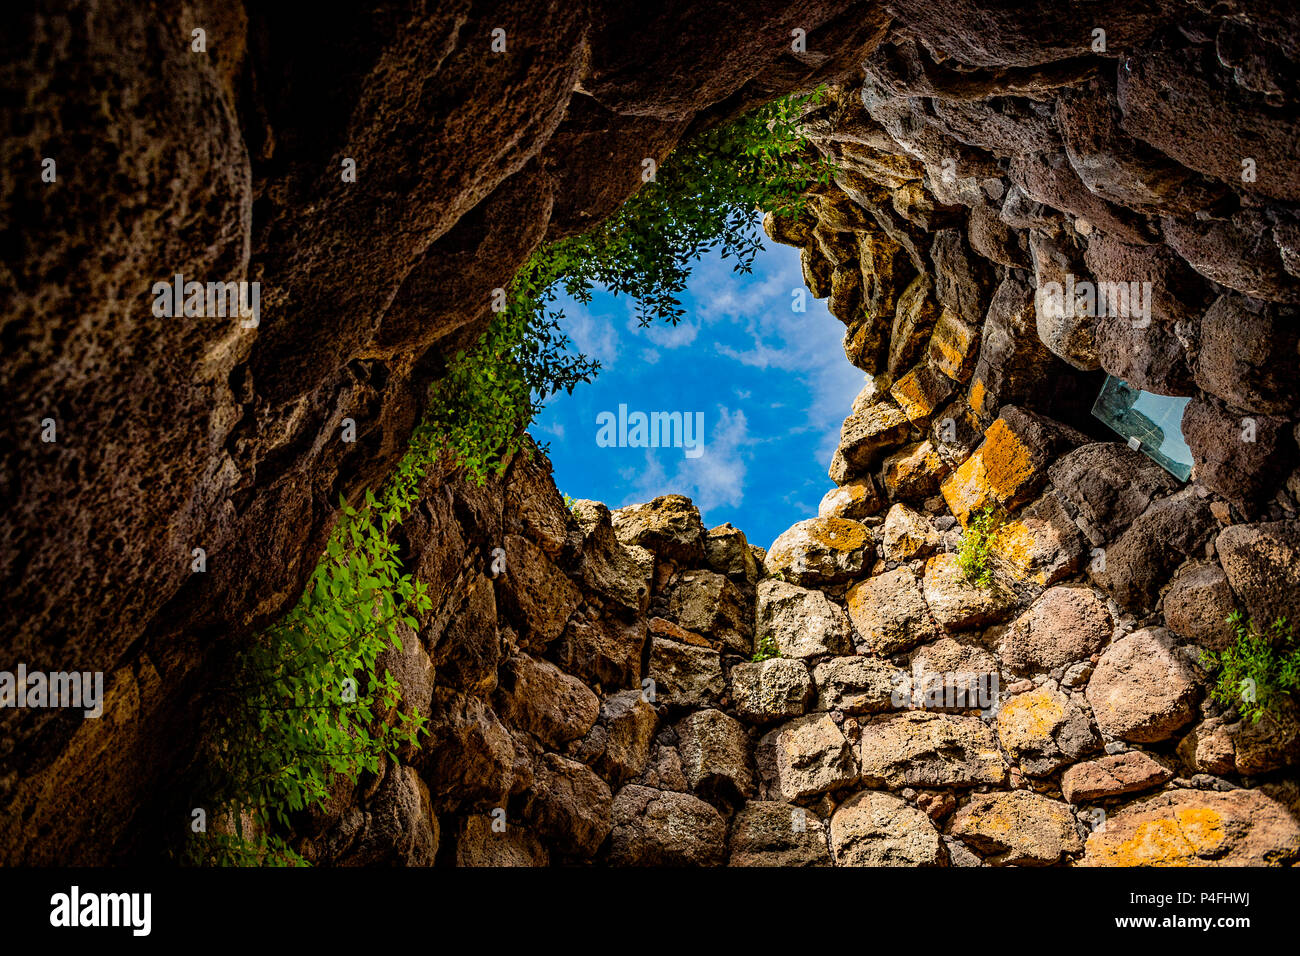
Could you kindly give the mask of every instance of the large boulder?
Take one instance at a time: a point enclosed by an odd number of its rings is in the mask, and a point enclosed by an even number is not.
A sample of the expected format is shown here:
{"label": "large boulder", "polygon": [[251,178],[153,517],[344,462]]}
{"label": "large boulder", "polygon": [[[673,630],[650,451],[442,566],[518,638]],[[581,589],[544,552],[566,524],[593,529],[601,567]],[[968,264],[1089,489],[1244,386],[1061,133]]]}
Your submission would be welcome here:
{"label": "large boulder", "polygon": [[545,648],[561,634],[570,616],[582,602],[582,592],[546,554],[543,550],[527,539],[514,535],[506,535],[504,541],[506,571],[497,580],[497,596],[501,610],[520,636],[522,646],[529,650]]}
{"label": "large boulder", "polygon": [[1300,854],[1300,824],[1284,805],[1259,791],[1239,789],[1226,792],[1176,789],[1131,804],[1107,818],[1105,825],[1089,834],[1082,866],[1283,866],[1292,864]]}
{"label": "large boulder", "polygon": [[846,464],[851,475],[857,475],[870,471],[879,461],[887,451],[902,443],[908,434],[909,422],[906,413],[891,401],[878,401],[852,413],[843,422],[838,452]]}
{"label": "large boulder", "polygon": [[949,831],[1000,865],[1049,865],[1057,863],[1066,855],[1081,852],[1084,846],[1070,805],[1027,790],[976,794],[957,812],[949,826]]}
{"label": "large boulder", "polygon": [[889,708],[897,690],[907,682],[906,672],[876,657],[859,655],[824,659],[814,669],[814,678],[818,692],[817,709],[857,714],[882,711]]}
{"label": "large boulder", "polygon": [[890,500],[915,502],[932,497],[937,493],[941,479],[949,472],[950,467],[940,452],[939,447],[932,439],[906,445],[893,454],[885,458],[880,473],[884,491]]}
{"label": "large boulder", "polygon": [[760,740],[757,754],[759,770],[775,796],[788,801],[798,801],[854,785],[859,780],[858,763],[851,745],[839,727],[828,714],[820,713],[799,718],[771,731]]}
{"label": "large boulder", "polygon": [[860,649],[867,653],[888,655],[940,636],[940,631],[934,623],[914,574],[908,566],[876,575],[851,587],[846,594],[845,600]]}
{"label": "large boulder", "polygon": [[748,662],[735,665],[729,673],[732,704],[738,716],[749,722],[761,724],[798,717],[805,713],[815,694],[814,684],[803,661],[795,659],[774,658],[756,662]]}
{"label": "large boulder", "polygon": [[1220,296],[1202,318],[1195,372],[1197,386],[1231,405],[1249,412],[1278,415],[1293,410],[1300,401],[1300,377],[1296,373],[1297,352],[1300,347],[1300,324],[1292,317],[1282,318],[1277,309],[1239,296]]}
{"label": "large boulder", "polygon": [[690,794],[659,790],[637,785],[629,785],[620,790],[613,802],[608,863],[617,866],[719,866],[724,859],[727,830],[726,821],[713,806]]}
{"label": "large boulder", "polygon": [[[1051,352],[1075,368],[1085,371],[1097,370],[1100,366],[1096,341],[1096,321],[1095,310],[1086,309],[1066,292],[1072,277],[1082,272],[1062,246],[1044,233],[1035,230],[1030,233],[1029,246],[1034,272],[1036,325],[1039,337]],[[1034,165],[1018,183],[1029,192],[1026,181],[1031,179],[1035,186],[1047,177],[1032,176],[1041,168]],[[1045,196],[1031,194],[1032,198],[1044,201]]]}
{"label": "large boulder", "polygon": [[832,865],[827,839],[827,827],[823,821],[802,807],[775,801],[749,801],[739,810],[731,822],[728,865],[747,867],[773,866],[778,867],[823,867]]}
{"label": "large boulder", "polygon": [[668,616],[683,628],[709,636],[731,650],[746,655],[752,653],[753,622],[749,602],[738,586],[722,574],[704,570],[682,571],[670,595]]}
{"label": "large boulder", "polygon": [[1011,614],[1016,604],[1016,596],[995,580],[989,587],[982,587],[967,581],[955,554],[945,552],[926,561],[923,583],[925,601],[936,621],[949,631],[960,631],[980,627],[1003,620]]}
{"label": "large boulder", "polygon": [[1094,801],[1155,788],[1163,784],[1173,777],[1173,772],[1142,751],[1134,751],[1104,756],[1094,760],[1074,765],[1065,771],[1061,779],[1061,788],[1064,799],[1075,804]]}
{"label": "large boulder", "polygon": [[536,835],[526,828],[503,821],[504,827],[491,817],[480,815],[470,815],[460,820],[455,835],[455,864],[462,867],[543,867],[549,864],[549,853]]}
{"label": "large boulder", "polygon": [[1085,444],[1069,451],[1051,464],[1048,469],[1055,490],[1078,514],[1079,524],[1094,545],[1102,545],[1114,539],[1145,511],[1154,499],[1178,489],[1178,482],[1172,475],[1145,455],[1118,442]]}
{"label": "large boulder", "polygon": [[819,504],[818,516],[858,520],[876,514],[883,505],[884,501],[870,475],[863,475],[827,492]]}
{"label": "large boulder", "polygon": [[650,748],[659,722],[656,711],[639,690],[626,690],[606,697],[601,703],[599,725],[603,731],[603,746],[594,766],[612,785],[617,786],[641,773],[649,761]]}
{"label": "large boulder", "polygon": [[991,553],[1016,577],[1041,587],[1053,585],[1078,571],[1087,552],[1085,539],[1055,493],[1048,491],[997,527],[990,546]]}
{"label": "large boulder", "polygon": [[868,786],[911,787],[972,787],[982,785],[1000,785],[1006,777],[1005,763],[991,729],[977,717],[912,711],[904,714],[872,719],[863,724],[860,747],[862,781]]}
{"label": "large boulder", "polygon": [[931,524],[928,515],[900,503],[893,506],[885,517],[885,524],[881,534],[880,551],[886,561],[907,561],[930,554],[939,546],[939,531]]}
{"label": "large boulder", "polygon": [[729,801],[754,795],[754,770],[749,738],[743,725],[723,712],[713,709],[705,709],[693,713],[680,720],[676,726],[679,753],[684,774],[691,789],[707,799]]}
{"label": "large boulder", "polygon": [[601,709],[597,696],[579,680],[562,672],[551,663],[521,653],[510,657],[500,669],[501,681],[493,700],[498,713],[511,728],[531,733],[549,748],[557,748],[586,734],[595,723]]}
{"label": "large boulder", "polygon": [[575,563],[584,586],[619,608],[627,616],[644,613],[648,605],[654,564],[653,554],[638,545],[625,545],[618,540],[612,525],[612,514],[604,504],[588,500],[580,500],[572,503],[570,512],[578,530],[573,548]]}
{"label": "large boulder", "polygon": [[1168,581],[1175,569],[1190,557],[1200,552],[1215,523],[1207,501],[1190,487],[1174,495],[1153,502],[1114,543],[1104,549],[1104,560],[1094,559],[1088,566],[1093,579],[1110,593],[1122,608],[1136,610],[1153,606],[1160,590]]}
{"label": "large boulder", "polygon": [[998,645],[998,652],[1005,667],[1013,673],[1026,674],[1049,672],[1064,665],[1087,658],[1098,650],[1111,634],[1112,621],[1104,603],[1093,590],[1085,585],[1063,585],[1050,588],[1037,599],[1032,606],[1006,629]]}
{"label": "large boulder", "polygon": [[759,646],[771,639],[784,657],[799,658],[848,653],[852,649],[849,619],[843,610],[823,593],[773,579],[767,579],[759,584],[756,615],[756,636]]}
{"label": "large boulder", "polygon": [[388,768],[376,792],[366,804],[363,821],[352,845],[337,862],[346,865],[422,867],[432,866],[439,846],[439,826],[431,805],[429,792],[413,766],[393,765]]}
{"label": "large boulder", "polygon": [[992,422],[1002,405],[1022,403],[1030,400],[1047,385],[1053,373],[1068,371],[1068,367],[1047,348],[1037,336],[1033,289],[1024,282],[1009,276],[999,284],[992,297],[982,327],[969,395],[970,409],[985,424]]}
{"label": "large boulder", "polygon": [[1289,698],[1283,697],[1274,701],[1268,713],[1257,720],[1242,719],[1231,722],[1224,716],[1212,717],[1197,725],[1178,745],[1177,753],[1189,767],[1198,772],[1222,775],[1234,773],[1251,776],[1268,773],[1300,762],[1300,708]]}
{"label": "large boulder", "polygon": [[816,586],[846,581],[860,576],[873,558],[874,546],[866,528],[859,522],[841,518],[814,518],[800,521],[778,537],[767,553],[765,568],[769,575],[779,575],[792,584]]}
{"label": "large boulder", "polygon": [[998,711],[996,722],[999,741],[1026,774],[1038,777],[1046,776],[1063,766],[1100,747],[1101,741],[1089,718],[1068,695],[1046,687],[1013,696]]}
{"label": "large boulder", "polygon": [[1233,641],[1235,633],[1227,618],[1234,609],[1236,600],[1229,585],[1227,576],[1218,562],[1188,563],[1179,569],[1161,600],[1165,626],[1176,635],[1190,640],[1210,650],[1221,650]]}
{"label": "large boulder", "polygon": [[891,794],[875,791],[864,791],[854,795],[836,808],[830,822],[830,843],[837,866],[884,866],[925,867],[942,865],[945,858],[940,835],[924,812]]}
{"label": "large boulder", "polygon": [[522,811],[524,818],[541,837],[570,858],[585,859],[593,856],[611,830],[611,794],[608,785],[585,764],[547,752],[534,764],[534,782],[524,796]]}
{"label": "large boulder", "polygon": [[1300,565],[1300,520],[1231,526],[1220,532],[1215,542],[1215,548],[1233,592],[1240,601],[1246,613],[1263,629],[1282,616],[1294,624],[1300,623],[1300,576],[1295,571]]}
{"label": "large boulder", "polygon": [[687,707],[706,707],[716,705],[725,691],[725,682],[721,666],[721,655],[711,648],[696,646],[655,636],[651,642],[649,677],[654,683],[654,702]]}
{"label": "large boulder", "polygon": [[761,570],[744,533],[729,523],[724,524],[708,530],[705,542],[707,565],[715,572],[725,575],[738,585],[752,587],[759,579]]}
{"label": "large boulder", "polygon": [[619,541],[626,545],[641,546],[678,563],[693,566],[703,564],[706,556],[705,545],[705,530],[698,510],[688,498],[673,494],[658,497],[647,503],[618,509],[611,513],[612,527]]}
{"label": "large boulder", "polygon": [[1231,500],[1248,505],[1272,496],[1291,469],[1297,456],[1291,421],[1284,417],[1242,413],[1215,400],[1197,397],[1188,403],[1182,418],[1182,430],[1186,443],[1192,454],[1194,473],[1199,483]]}
{"label": "large boulder", "polygon": [[567,671],[592,685],[607,688],[627,688],[639,684],[642,656],[647,640],[647,631],[644,619],[629,621],[606,614],[593,620],[579,613],[571,618],[561,638],[549,648],[548,655]]}
{"label": "large boulder", "polygon": [[985,510],[1009,512],[1030,501],[1037,495],[1046,481],[1048,465],[1061,453],[1087,439],[1068,427],[1013,406],[1005,406],[985,433],[984,441],[971,457],[967,459],[942,483],[941,491],[952,513],[965,525],[973,513]]}
{"label": "large boulder", "polygon": [[515,775],[516,749],[511,735],[492,709],[479,698],[458,693],[447,688],[435,688],[432,712],[427,735],[421,739],[421,753],[415,762],[435,801],[441,805],[461,801],[493,807],[502,806],[511,790]]}
{"label": "large boulder", "polygon": [[1156,742],[1168,739],[1195,717],[1200,683],[1191,665],[1178,648],[1169,632],[1161,628],[1144,628],[1115,641],[1104,651],[1088,684],[1086,695],[1100,730],[1114,737],[1141,743]]}

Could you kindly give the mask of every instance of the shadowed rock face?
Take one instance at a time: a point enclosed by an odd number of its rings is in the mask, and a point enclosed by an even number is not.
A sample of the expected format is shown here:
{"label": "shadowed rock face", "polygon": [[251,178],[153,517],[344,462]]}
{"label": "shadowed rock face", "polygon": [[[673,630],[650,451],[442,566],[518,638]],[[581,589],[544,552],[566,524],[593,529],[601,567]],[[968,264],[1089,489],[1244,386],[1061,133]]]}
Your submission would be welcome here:
{"label": "shadowed rock face", "polygon": [[[1061,520],[1013,523],[992,551],[1056,568],[1057,525],[1070,523],[1113,560],[1087,572],[1130,620],[1158,628],[1161,597],[1179,568],[1222,560],[1229,597],[1266,607],[1294,605],[1294,589],[1264,598],[1229,544],[1288,540],[1296,520],[1300,232],[1299,17],[1258,4],[1092,3],[1083,15],[1013,2],[672,2],[662,5],[455,1],[369,4],[327,17],[245,12],[240,5],[93,4],[25,13],[0,40],[8,175],[0,191],[0,386],[8,411],[0,428],[0,578],[14,609],[0,626],[0,668],[104,670],[105,716],[94,722],[49,709],[0,712],[0,838],[5,862],[98,862],[153,858],[176,842],[193,800],[186,787],[208,690],[241,640],[296,599],[345,496],[378,485],[403,453],[430,384],[486,324],[491,297],[540,242],[587,229],[637,190],[642,158],[664,159],[681,137],[777,94],[831,82],[829,97],[804,119],[810,139],[840,167],[800,223],[766,223],[773,239],[801,247],[808,284],[844,325],[847,359],[878,378],[855,404],[830,473],[837,486],[881,488],[876,505],[834,512],[859,559],[808,580],[831,613],[845,602],[852,640],[783,657],[780,700],[733,668],[752,634],[764,562],[737,532],[666,520],[695,510],[677,497],[612,516],[593,502],[568,515],[540,458],[516,460],[506,479],[480,490],[439,469],[401,532],[404,553],[436,599],[408,671],[432,706],[435,732],[416,760],[314,819],[301,835],[319,862],[568,861],[708,863],[770,855],[785,862],[842,862],[852,814],[864,746],[884,728],[922,728],[875,755],[898,770],[868,779],[942,789],[953,774],[929,773],[935,732],[977,718],[835,720],[820,706],[819,654],[878,656],[880,669],[905,664],[870,646],[854,594],[915,592],[916,611],[898,626],[928,642],[1032,610],[1043,581],[1015,581],[957,619],[934,609],[971,596],[925,571],[925,559],[884,562],[877,511],[912,503],[948,550],[954,522],[984,503],[1016,511],[1060,499]],[[1184,427],[1197,464],[1193,489],[1170,500],[1175,481],[1117,445],[1085,415],[1105,371],[1162,394],[1194,396]],[[954,833],[995,862],[1079,855],[1054,801],[1043,802],[1047,849],[1006,846],[986,833],[1000,801],[964,807],[946,852],[927,831],[925,861],[963,860]],[[154,316],[152,286],[180,274],[188,280],[261,282],[260,319]],[[1034,290],[1067,278],[1094,284],[1151,281],[1150,322],[1040,306]],[[1293,764],[1293,740],[1254,742],[1202,708],[1186,772],[1235,764],[1212,749],[1223,738],[1237,767]],[[1091,733],[1086,656],[1036,647],[1071,696],[1070,719]],[[773,727],[750,781],[749,736],[718,715],[684,756],[678,738],[701,707]],[[502,541],[515,574],[493,582],[470,559]],[[524,823],[504,850],[482,822],[500,805]],[[715,626],[696,613],[703,581],[728,598]],[[1294,860],[1294,827],[1290,828],[1249,859]],[[981,743],[966,756],[1002,780],[1002,756]],[[1184,601],[1170,648],[1216,623],[1188,619]],[[924,789],[916,804],[937,821],[956,804]],[[766,830],[727,832],[726,815],[761,813]],[[656,711],[635,696],[646,675],[665,689]],[[781,767],[823,768],[807,787]],[[806,830],[783,832],[792,811],[806,812]],[[193,548],[205,550],[207,571],[191,573]],[[56,160],[57,181],[41,181],[43,158]],[[356,442],[340,440],[342,419],[356,421]],[[196,27],[206,31],[206,53],[189,48]],[[1179,508],[1196,518],[1161,531]]]}
{"label": "shadowed rock face", "polygon": [[[553,210],[559,235],[600,220],[637,188],[642,156],[663,157],[689,128],[787,90],[835,79],[863,57],[885,20],[869,3],[668,3],[648,22],[639,4],[452,1],[448,3],[367,3],[325,16],[245,12],[240,4],[198,3],[182,15],[167,4],[38,5],[4,31],[3,80],[7,101],[3,149],[9,169],[0,203],[5,414],[0,490],[6,503],[0,581],[20,612],[3,624],[3,658],[36,667],[105,670],[112,692],[131,697],[133,731],[111,735],[122,761],[96,773],[105,820],[93,827],[67,819],[77,804],[50,798],[71,786],[57,759],[79,727],[38,711],[5,712],[0,757],[0,826],[10,859],[91,861],[129,850],[130,833],[161,824],[142,809],[186,748],[188,681],[221,646],[281,612],[300,590],[333,520],[338,496],[377,485],[399,457],[446,355],[473,341],[489,313],[490,297],[547,233]],[[238,318],[154,318],[152,284],[180,273],[189,281],[260,281],[260,325],[242,330]],[[807,54],[793,53],[788,37],[796,24],[808,32]],[[206,550],[207,573],[190,573],[193,548]],[[56,159],[57,182],[41,182],[42,157]],[[339,441],[341,419],[356,421],[356,443]],[[505,53],[491,52],[493,28],[507,29]],[[206,53],[191,52],[191,30],[206,30]],[[39,440],[45,418],[56,421],[57,443]],[[140,761],[154,768],[148,778],[124,779]],[[356,160],[356,183],[342,180],[344,158]]]}

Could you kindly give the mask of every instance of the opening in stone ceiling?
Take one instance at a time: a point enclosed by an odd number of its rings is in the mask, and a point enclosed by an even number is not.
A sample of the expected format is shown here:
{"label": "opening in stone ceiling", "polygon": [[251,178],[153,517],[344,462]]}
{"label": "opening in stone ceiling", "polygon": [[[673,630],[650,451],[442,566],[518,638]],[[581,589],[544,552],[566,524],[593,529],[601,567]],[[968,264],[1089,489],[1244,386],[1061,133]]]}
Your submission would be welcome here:
{"label": "opening in stone ceiling", "polygon": [[[3,151],[15,171],[0,186],[3,277],[0,578],[16,612],[0,620],[0,861],[54,864],[155,860],[383,865],[1277,865],[1299,860],[1300,620],[1300,17],[1287,3],[1004,0],[703,0],[471,3],[356,2],[342,19],[271,5],[39,4],[5,35]],[[102,714],[48,706],[46,673],[103,677]],[[753,275],[734,276],[715,250],[753,251],[754,212],[797,197],[796,215],[765,218]],[[1223,820],[1207,845],[1185,820]],[[533,453],[520,428],[529,422],[552,456]],[[239,314],[245,285],[260,289],[254,314]]]}
{"label": "opening in stone ceiling", "polygon": [[[599,500],[616,509],[674,492],[693,499],[707,528],[730,522],[763,548],[797,520],[813,516],[830,483],[826,471],[839,441],[841,419],[865,383],[866,375],[847,361],[842,346],[844,327],[804,286],[798,251],[766,238],[749,274],[738,273],[715,251],[697,263],[681,298],[687,313],[676,327],[661,323],[642,327],[629,300],[599,291],[589,305],[563,298],[564,326],[576,348],[601,363],[595,381],[550,400],[530,430],[539,442],[547,442],[557,485],[569,497]],[[647,416],[649,427],[638,426],[637,415]]]}

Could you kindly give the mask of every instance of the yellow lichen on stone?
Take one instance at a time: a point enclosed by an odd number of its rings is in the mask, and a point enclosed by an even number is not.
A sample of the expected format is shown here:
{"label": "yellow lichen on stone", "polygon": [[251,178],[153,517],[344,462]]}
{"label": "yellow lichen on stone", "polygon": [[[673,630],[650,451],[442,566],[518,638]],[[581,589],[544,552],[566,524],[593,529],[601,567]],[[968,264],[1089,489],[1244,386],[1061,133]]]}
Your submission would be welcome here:
{"label": "yellow lichen on stone", "polygon": [[858,522],[846,519],[826,518],[815,523],[808,531],[810,540],[831,550],[850,551],[863,546],[868,541],[868,534],[865,527]]}
{"label": "yellow lichen on stone", "polygon": [[965,528],[971,514],[986,508],[1002,509],[1021,498],[1025,490],[1039,475],[1030,448],[1024,444],[1003,418],[999,418],[986,430],[983,444],[941,485],[941,492],[952,512]]}
{"label": "yellow lichen on stone", "polygon": [[1000,418],[991,425],[985,434],[985,441],[981,448],[986,480],[992,493],[1003,503],[1015,497],[1036,473],[1029,448],[1025,446],[1004,420]]}
{"label": "yellow lichen on stone", "polygon": [[982,381],[976,380],[972,385],[969,392],[968,401],[968,405],[977,415],[982,416],[986,414],[985,406],[986,391]]}
{"label": "yellow lichen on stone", "polygon": [[915,421],[928,417],[933,412],[934,407],[922,386],[921,367],[917,367],[897,381],[890,389],[890,393],[908,418]]}
{"label": "yellow lichen on stone", "polygon": [[1039,692],[1018,695],[1006,703],[999,712],[997,720],[999,735],[1006,742],[1019,742],[1036,740],[1051,736],[1052,732],[1064,715],[1064,710],[1049,694]]}
{"label": "yellow lichen on stone", "polygon": [[1133,836],[1107,849],[1108,865],[1123,866],[1192,866],[1214,856],[1221,848],[1226,838],[1222,815],[1210,808],[1189,807],[1176,809],[1172,818],[1164,817],[1138,824]]}
{"label": "yellow lichen on stone", "polygon": [[944,307],[929,343],[929,356],[935,367],[954,380],[963,381],[969,376],[968,360],[977,335],[977,330],[963,322]]}
{"label": "yellow lichen on stone", "polygon": [[984,472],[984,464],[981,452],[977,451],[964,462],[941,484],[940,491],[953,515],[965,527],[971,514],[986,507],[990,504],[988,484]]}

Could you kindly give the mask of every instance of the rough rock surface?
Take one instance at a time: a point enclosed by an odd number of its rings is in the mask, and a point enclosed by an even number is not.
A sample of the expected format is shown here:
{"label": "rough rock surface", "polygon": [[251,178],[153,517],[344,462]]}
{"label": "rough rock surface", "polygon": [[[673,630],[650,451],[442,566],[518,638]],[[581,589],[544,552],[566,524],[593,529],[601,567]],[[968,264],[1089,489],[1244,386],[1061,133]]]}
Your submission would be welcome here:
{"label": "rough rock surface", "polygon": [[768,733],[758,744],[758,763],[760,772],[778,797],[788,801],[796,801],[850,786],[858,781],[858,763],[851,745],[837,724],[826,714],[813,714],[792,721]]}
{"label": "rough rock surface", "polygon": [[610,862],[615,865],[668,866],[707,866],[720,864],[725,854],[726,822],[715,808],[691,795],[632,785],[622,789],[613,802],[609,854]]}
{"label": "rough rock surface", "polygon": [[1175,789],[1134,803],[1106,819],[1106,825],[1089,835],[1081,866],[1231,866],[1290,865],[1300,854],[1300,825],[1284,805],[1257,791],[1241,790],[1222,792]]}
{"label": "rough rock surface", "polygon": [[1087,696],[1099,728],[1111,735],[1135,742],[1153,742],[1167,739],[1195,716],[1195,705],[1199,695],[1198,682],[1192,668],[1167,631],[1159,628],[1138,630],[1106,647],[1088,685]]}
{"label": "rough rock surface", "polygon": [[1005,764],[991,730],[979,718],[912,712],[900,715],[873,719],[863,727],[860,749],[862,779],[870,785],[940,787],[969,787],[983,784],[998,785],[1005,779]]}
{"label": "rough rock surface", "polygon": [[1100,740],[1087,714],[1066,694],[1046,688],[1036,690],[1014,696],[998,710],[996,725],[999,739],[1003,747],[1026,773],[1032,776],[1045,776],[1097,748]]}
{"label": "rough rock surface", "polygon": [[1139,750],[1110,755],[1071,767],[1062,775],[1061,784],[1063,797],[1070,803],[1086,802],[1151,789],[1160,785],[1172,778],[1172,771]]}
{"label": "rough rock surface", "polygon": [[851,649],[851,629],[845,612],[822,592],[800,587],[777,580],[768,579],[759,584],[757,606],[757,638],[759,643],[771,638],[783,656],[802,658],[845,653]]}
{"label": "rough rock surface", "polygon": [[803,661],[780,658],[774,658],[762,661],[738,664],[730,672],[731,696],[738,713],[742,718],[757,723],[767,723],[799,716],[805,713],[815,694],[815,686]]}
{"label": "rough rock surface", "polygon": [[832,584],[852,579],[868,566],[874,554],[872,539],[859,522],[841,518],[815,518],[799,522],[779,537],[768,551],[765,563],[768,574],[781,575],[791,583],[798,585],[813,585]]}
{"label": "rough rock surface", "polygon": [[1074,585],[1051,587],[1022,615],[1007,628],[998,646],[998,652],[1005,667],[1014,673],[1049,672],[1056,668],[1088,657],[1099,649],[1111,633],[1111,619],[1105,605],[1090,587]]}
{"label": "rough rock surface", "polygon": [[832,865],[827,839],[827,828],[823,821],[803,808],[787,803],[767,801],[750,801],[738,812],[732,822],[729,838],[729,866],[823,867]]}
{"label": "rough rock surface", "polygon": [[1029,791],[1016,790],[1007,792],[975,795],[953,818],[948,830],[997,863],[1005,865],[1048,865],[1056,863],[1065,855],[1081,852],[1084,845],[1069,805]]}
{"label": "rough rock surface", "polygon": [[837,866],[896,866],[917,867],[942,865],[943,845],[938,833],[924,813],[891,794],[874,791],[864,791],[853,796],[837,807],[830,823],[830,844]]}
{"label": "rough rock surface", "polygon": [[[315,863],[608,863],[841,862],[825,845],[847,795],[863,785],[893,788],[858,801],[881,812],[841,819],[843,860],[880,849],[923,862],[988,863],[1071,861],[1068,837],[1026,816],[1023,845],[992,832],[993,807],[1025,804],[1023,784],[1120,803],[1088,841],[1088,863],[1294,863],[1297,843],[1281,785],[1300,757],[1295,713],[1255,726],[1205,700],[1212,678],[1191,664],[1199,647],[1225,646],[1224,608],[1298,621],[1300,217],[1296,17],[1260,4],[1105,4],[1106,50],[1088,50],[1075,10],[1041,4],[754,0],[751,4],[669,2],[647,17],[611,4],[366,4],[304,27],[293,13],[196,4],[189,15],[209,26],[206,56],[176,41],[175,14],[150,0],[123,11],[95,2],[18,18],[4,39],[0,81],[22,120],[4,128],[4,153],[34,160],[0,187],[4,258],[0,492],[6,503],[0,577],[19,612],[0,627],[5,660],[104,672],[104,716],[82,722],[48,707],[0,710],[0,858],[6,863],[136,863],[175,850],[208,750],[207,694],[249,639],[296,603],[340,512],[390,476],[451,356],[473,345],[490,319],[492,298],[540,243],[583,232],[640,187],[643,159],[664,163],[682,138],[784,92],[829,84],[800,120],[813,148],[837,163],[799,218],[764,220],[773,239],[799,247],[806,283],[844,326],[845,358],[874,377],[847,411],[822,507],[763,552],[730,525],[706,531],[696,505],[678,494],[622,509],[563,499],[542,453],[531,447],[480,486],[443,460],[431,464],[392,543],[435,605],[381,661],[405,696],[382,720],[427,711],[430,734],[355,788],[341,784],[292,838]],[[1111,752],[1095,759],[1060,742],[1078,717],[1020,728],[1008,776],[991,727],[972,713],[895,712],[881,682],[904,661],[928,678],[993,668],[1015,701],[1088,703]],[[1189,398],[1182,421],[1131,418],[1149,437],[1181,427],[1196,469],[1187,486],[1089,415],[1105,372],[1151,392]],[[261,282],[260,324],[244,329],[236,316],[159,320],[146,310],[159,263],[190,278]],[[968,593],[946,575],[962,530],[980,509],[998,511],[997,592]],[[746,664],[762,586],[806,588],[803,632],[787,628],[788,658]],[[1086,579],[1106,593],[1113,643],[1091,607],[1077,633],[1045,612]],[[988,787],[956,835],[929,839],[973,787]],[[740,754],[759,734],[754,800],[740,804]],[[508,54],[489,54],[484,40],[499,21],[511,24]],[[1149,745],[1171,781],[1121,741]],[[35,172],[45,156],[59,161],[53,184]],[[1196,773],[1231,791],[1187,789]],[[356,182],[338,177],[342,157],[357,160]],[[1049,281],[1075,289],[1052,309]],[[1129,804],[1137,780],[1156,795]]]}

